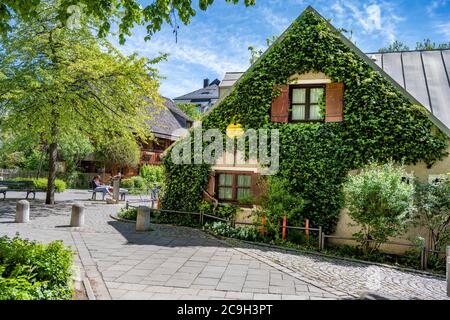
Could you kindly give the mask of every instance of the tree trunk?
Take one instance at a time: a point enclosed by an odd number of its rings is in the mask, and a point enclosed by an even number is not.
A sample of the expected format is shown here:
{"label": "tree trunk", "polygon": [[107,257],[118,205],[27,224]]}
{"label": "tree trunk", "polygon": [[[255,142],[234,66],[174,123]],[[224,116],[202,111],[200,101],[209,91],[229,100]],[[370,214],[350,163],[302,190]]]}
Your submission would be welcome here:
{"label": "tree trunk", "polygon": [[55,186],[56,173],[57,151],[57,143],[53,141],[50,145],[49,150],[49,166],[48,183],[47,187],[46,204],[48,204],[52,205],[56,202],[54,200]]}

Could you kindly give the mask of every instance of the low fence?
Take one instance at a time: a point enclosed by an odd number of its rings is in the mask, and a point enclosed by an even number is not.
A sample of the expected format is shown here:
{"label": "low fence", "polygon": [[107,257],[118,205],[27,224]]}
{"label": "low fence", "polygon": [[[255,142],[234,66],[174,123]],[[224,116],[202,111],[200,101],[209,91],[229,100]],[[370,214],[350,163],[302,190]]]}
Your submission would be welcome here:
{"label": "low fence", "polygon": [[[291,231],[299,231],[304,233],[304,238],[309,244],[313,244],[320,251],[325,249],[328,239],[345,240],[358,242],[356,241],[360,240],[352,237],[341,237],[325,234],[321,226],[315,228],[307,226],[308,227],[288,226],[285,221],[284,219],[281,226],[282,236],[283,239],[287,239]],[[260,232],[264,232],[263,228],[268,226],[264,223],[240,222],[233,219],[227,219],[204,213],[189,212],[181,211],[156,209],[156,200],[151,200],[146,203],[150,203],[151,211],[155,211],[167,214],[184,214],[198,217],[198,222],[200,226],[204,225],[208,219],[225,223],[233,227],[235,227],[239,225],[251,227],[261,228]],[[428,256],[430,253],[447,254],[445,252],[429,250],[426,246],[389,241],[382,244],[391,245],[404,246],[419,249],[420,251],[420,265],[422,270],[426,270],[428,263]],[[132,201],[127,201],[126,208],[138,208],[141,204],[146,206],[145,202],[138,203],[138,201]],[[377,242],[374,240],[367,240],[367,242]]]}

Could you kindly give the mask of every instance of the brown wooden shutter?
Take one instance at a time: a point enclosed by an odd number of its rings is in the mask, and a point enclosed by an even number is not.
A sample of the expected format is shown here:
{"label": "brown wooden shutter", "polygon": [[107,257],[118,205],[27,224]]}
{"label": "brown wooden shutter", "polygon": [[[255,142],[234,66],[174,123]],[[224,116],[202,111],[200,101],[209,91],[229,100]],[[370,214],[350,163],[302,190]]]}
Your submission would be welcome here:
{"label": "brown wooden shutter", "polygon": [[214,175],[210,175],[208,181],[207,191],[209,195],[214,196],[215,194],[215,177]]}
{"label": "brown wooden shutter", "polygon": [[272,103],[271,114],[271,121],[276,122],[287,123],[289,120],[289,108],[290,104],[289,97],[289,85],[282,85],[277,88],[281,89],[281,92],[279,96],[273,99]]}
{"label": "brown wooden shutter", "polygon": [[343,111],[344,89],[344,83],[330,83],[326,85],[326,115],[325,122],[339,122],[343,121]]}

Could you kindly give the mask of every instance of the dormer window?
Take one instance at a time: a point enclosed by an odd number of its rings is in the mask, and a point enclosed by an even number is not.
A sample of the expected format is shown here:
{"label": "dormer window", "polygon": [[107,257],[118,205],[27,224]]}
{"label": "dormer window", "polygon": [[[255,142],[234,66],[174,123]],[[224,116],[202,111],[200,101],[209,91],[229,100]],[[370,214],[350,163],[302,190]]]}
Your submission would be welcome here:
{"label": "dormer window", "polygon": [[290,85],[290,99],[291,103],[290,114],[290,122],[315,122],[322,121],[323,119],[320,113],[320,104],[323,99],[325,92],[325,85]]}

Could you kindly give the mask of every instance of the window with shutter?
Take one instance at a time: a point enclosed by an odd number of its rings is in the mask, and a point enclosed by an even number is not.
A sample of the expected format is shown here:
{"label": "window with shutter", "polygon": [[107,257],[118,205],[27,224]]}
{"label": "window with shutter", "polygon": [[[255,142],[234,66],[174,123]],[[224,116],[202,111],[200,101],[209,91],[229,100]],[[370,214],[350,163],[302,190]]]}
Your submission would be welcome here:
{"label": "window with shutter", "polygon": [[279,95],[273,99],[272,103],[271,112],[271,121],[276,122],[287,123],[289,120],[289,85],[282,85],[277,88],[281,90]]}

